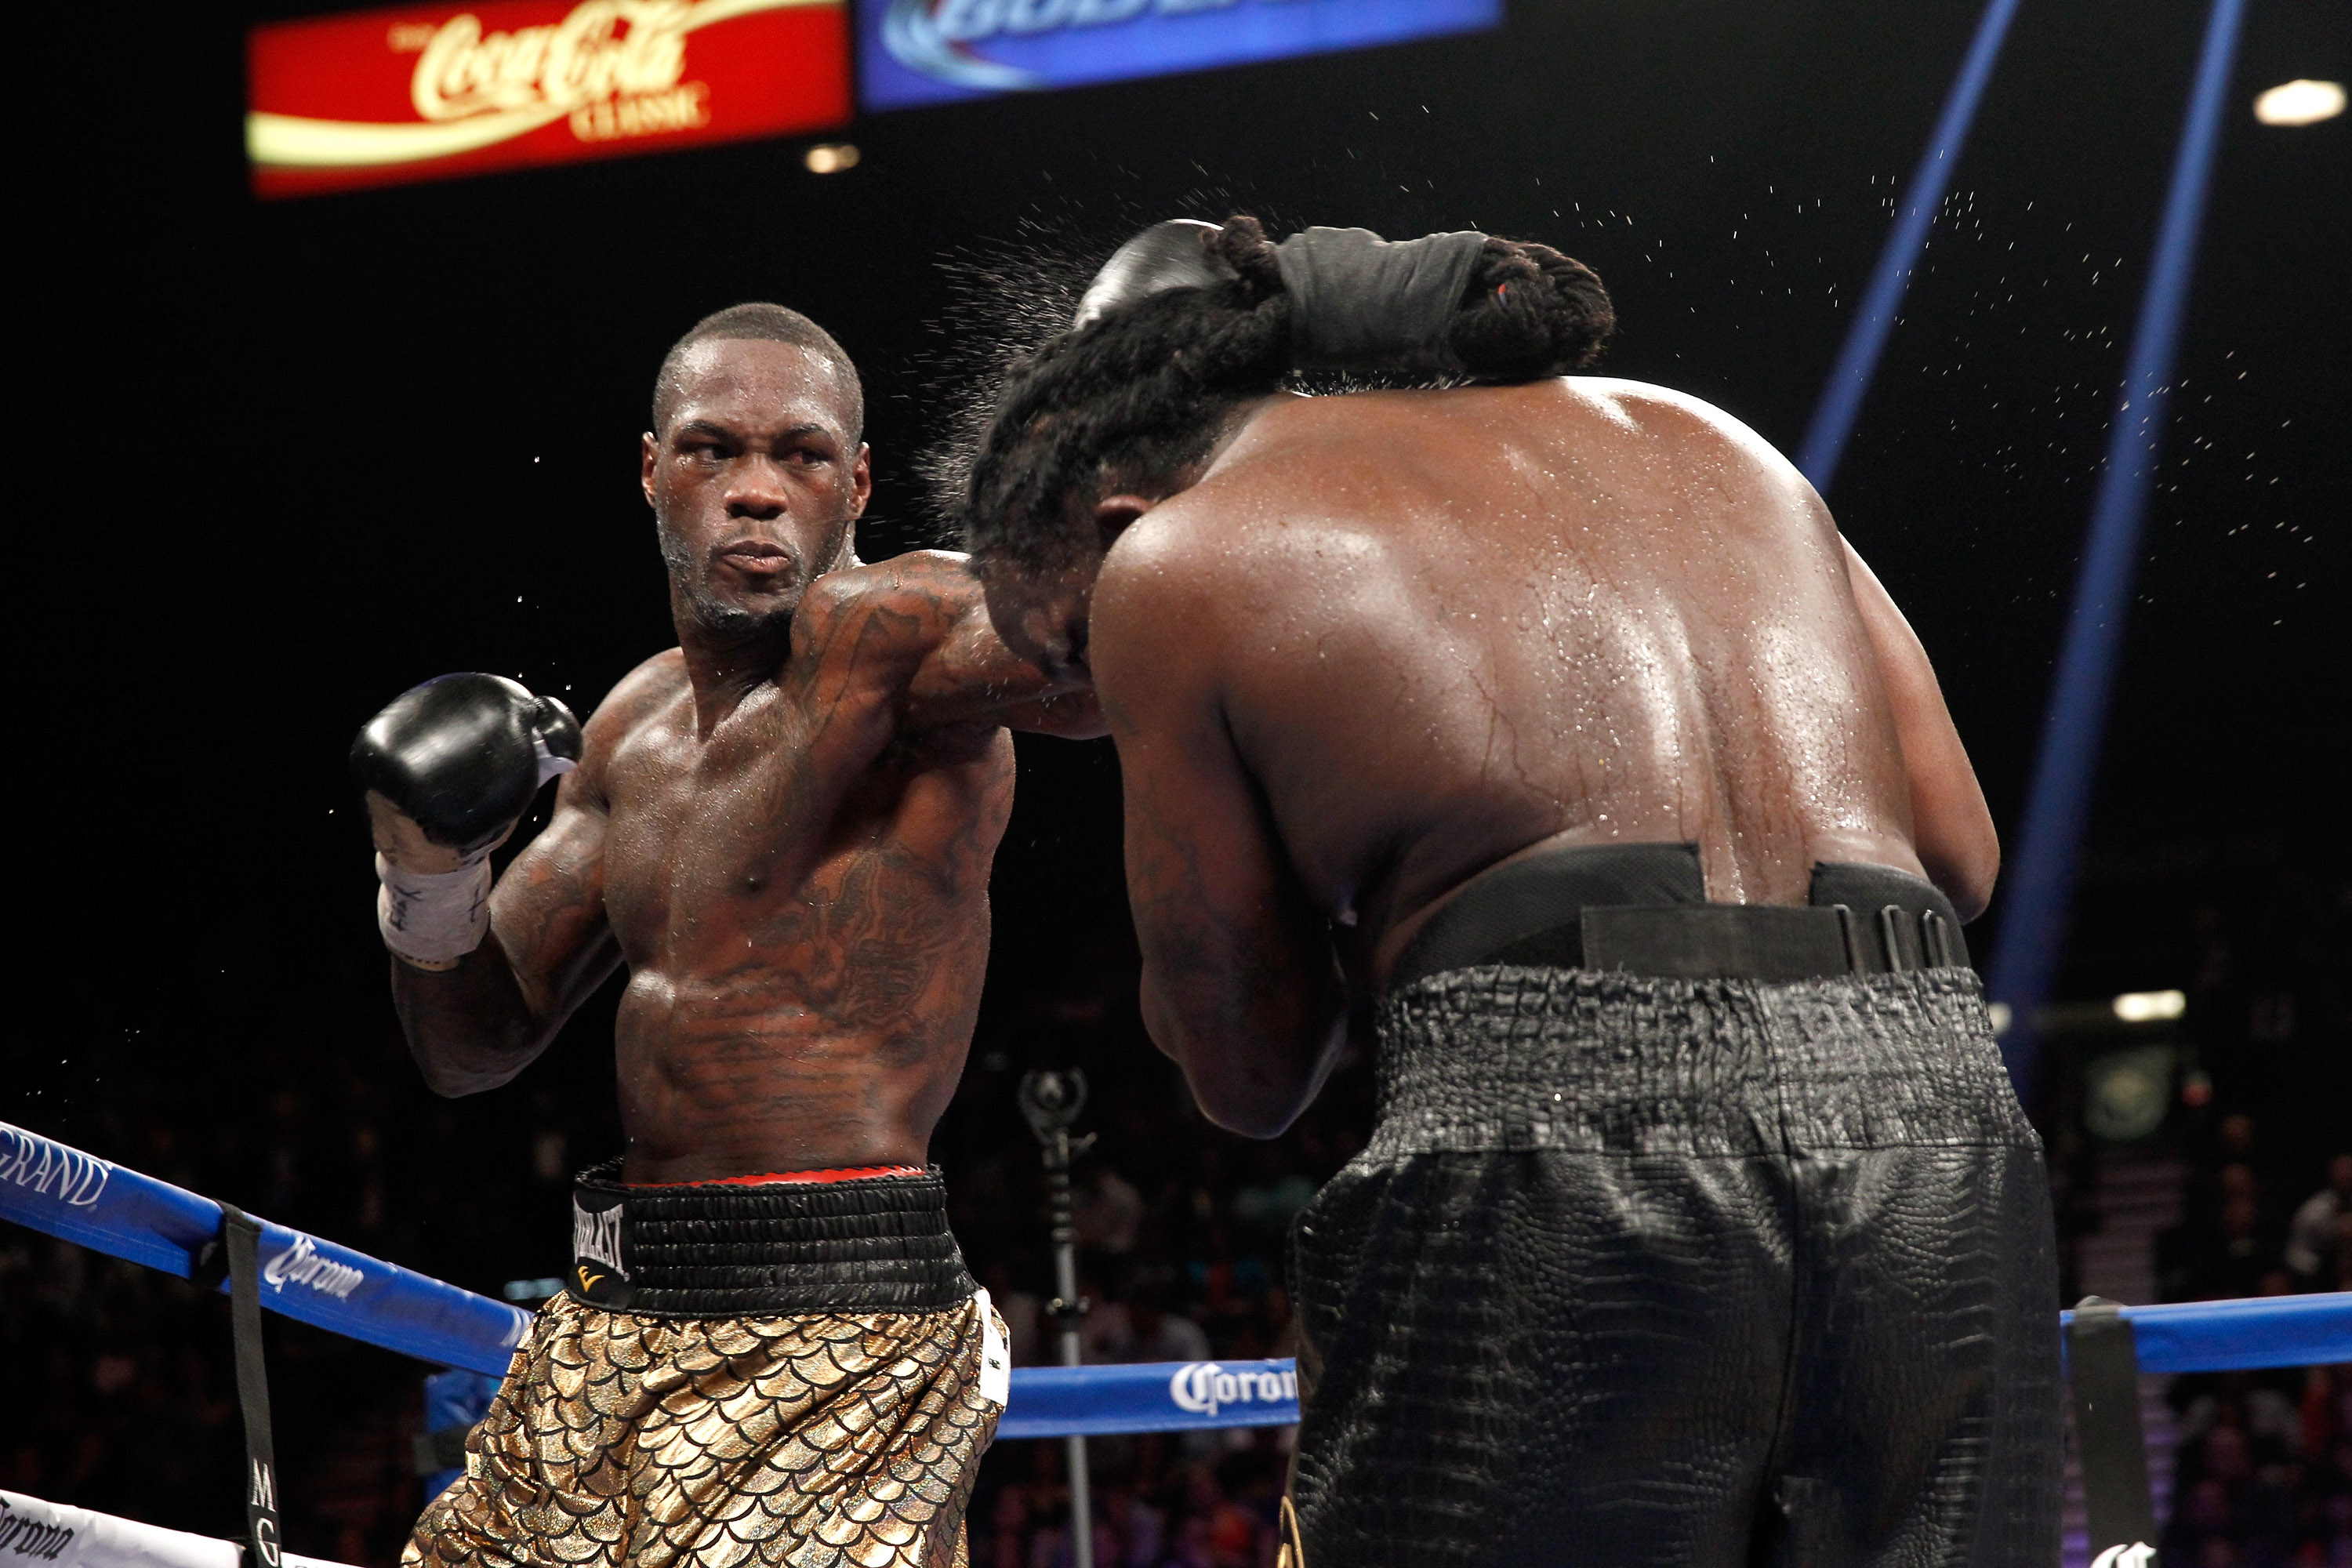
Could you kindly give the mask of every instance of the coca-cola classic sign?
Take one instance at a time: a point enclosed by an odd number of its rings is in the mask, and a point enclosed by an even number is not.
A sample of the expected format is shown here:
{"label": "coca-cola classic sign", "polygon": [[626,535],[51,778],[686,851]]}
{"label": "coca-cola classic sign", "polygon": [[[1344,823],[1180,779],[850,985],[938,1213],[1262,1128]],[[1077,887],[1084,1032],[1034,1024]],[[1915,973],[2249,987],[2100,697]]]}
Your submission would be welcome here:
{"label": "coca-cola classic sign", "polygon": [[304,194],[814,130],[844,122],[850,113],[847,22],[842,0],[489,0],[488,4],[404,6],[258,26],[249,34],[247,144],[256,192],[267,196]]}

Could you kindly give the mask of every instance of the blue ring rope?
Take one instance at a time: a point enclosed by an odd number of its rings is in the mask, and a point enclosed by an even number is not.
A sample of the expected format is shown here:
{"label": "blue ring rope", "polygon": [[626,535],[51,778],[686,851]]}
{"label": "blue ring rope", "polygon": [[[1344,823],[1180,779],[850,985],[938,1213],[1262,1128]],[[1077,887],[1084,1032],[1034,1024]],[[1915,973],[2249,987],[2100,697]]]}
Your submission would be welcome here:
{"label": "blue ring rope", "polygon": [[[324,1240],[264,1220],[262,1302],[281,1314],[433,1363],[500,1377],[531,1320],[520,1310]],[[1016,1438],[1284,1425],[1299,1419],[1295,1363],[1282,1359],[1015,1369],[999,1437]],[[219,1230],[220,1208],[214,1201],[6,1123],[0,1123],[0,1218],[184,1278]],[[2134,1323],[2142,1371],[2162,1373],[2352,1363],[2352,1292],[2123,1309]]]}

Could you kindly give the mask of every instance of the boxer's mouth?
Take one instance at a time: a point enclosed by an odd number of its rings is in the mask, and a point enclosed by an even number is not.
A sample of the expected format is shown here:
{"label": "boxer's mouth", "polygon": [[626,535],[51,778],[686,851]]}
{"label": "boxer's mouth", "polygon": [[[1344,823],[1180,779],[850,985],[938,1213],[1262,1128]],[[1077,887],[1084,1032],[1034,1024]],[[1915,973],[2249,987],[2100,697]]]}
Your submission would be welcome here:
{"label": "boxer's mouth", "polygon": [[744,573],[761,575],[774,574],[789,568],[792,563],[790,554],[778,545],[757,542],[744,542],[722,547],[718,553],[719,559]]}

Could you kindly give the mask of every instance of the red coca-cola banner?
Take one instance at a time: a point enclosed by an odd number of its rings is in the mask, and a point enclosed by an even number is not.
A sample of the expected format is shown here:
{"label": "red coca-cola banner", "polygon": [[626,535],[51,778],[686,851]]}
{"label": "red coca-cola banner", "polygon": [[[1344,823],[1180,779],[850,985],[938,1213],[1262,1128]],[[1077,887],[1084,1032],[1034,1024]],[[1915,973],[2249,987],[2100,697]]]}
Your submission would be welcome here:
{"label": "red coca-cola banner", "polygon": [[249,34],[247,143],[256,193],[278,197],[816,130],[845,121],[851,112],[848,27],[844,0],[493,0],[469,5],[456,0],[257,26]]}

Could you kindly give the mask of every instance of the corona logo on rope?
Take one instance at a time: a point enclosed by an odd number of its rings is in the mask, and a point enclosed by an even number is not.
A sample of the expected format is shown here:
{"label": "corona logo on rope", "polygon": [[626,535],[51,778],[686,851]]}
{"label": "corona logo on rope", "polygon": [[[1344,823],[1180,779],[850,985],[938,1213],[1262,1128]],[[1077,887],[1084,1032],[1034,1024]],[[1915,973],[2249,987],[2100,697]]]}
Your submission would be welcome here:
{"label": "corona logo on rope", "polygon": [[2157,1554],[2153,1548],[2142,1542],[2136,1542],[2128,1545],[2113,1545],[2103,1550],[2093,1561],[2092,1568],[2151,1568]]}
{"label": "corona logo on rope", "polygon": [[292,1245],[270,1259],[261,1271],[261,1279],[271,1287],[281,1290],[289,1284],[302,1285],[343,1301],[366,1279],[363,1270],[320,1254],[312,1237],[297,1232]]}
{"label": "corona logo on rope", "polygon": [[845,0],[488,0],[488,4],[414,6],[259,26],[248,36],[247,148],[257,194],[281,196],[818,129],[844,121],[850,111]]}
{"label": "corona logo on rope", "polygon": [[1215,1362],[1185,1363],[1171,1375],[1169,1385],[1170,1397],[1179,1408],[1193,1415],[1215,1415],[1222,1407],[1244,1403],[1279,1404],[1286,1401],[1295,1404],[1298,1396],[1296,1372],[1262,1367],[1228,1368]]}
{"label": "corona logo on rope", "polygon": [[74,1528],[32,1518],[16,1510],[5,1498],[0,1498],[0,1551],[27,1560],[55,1562],[79,1533]]}

